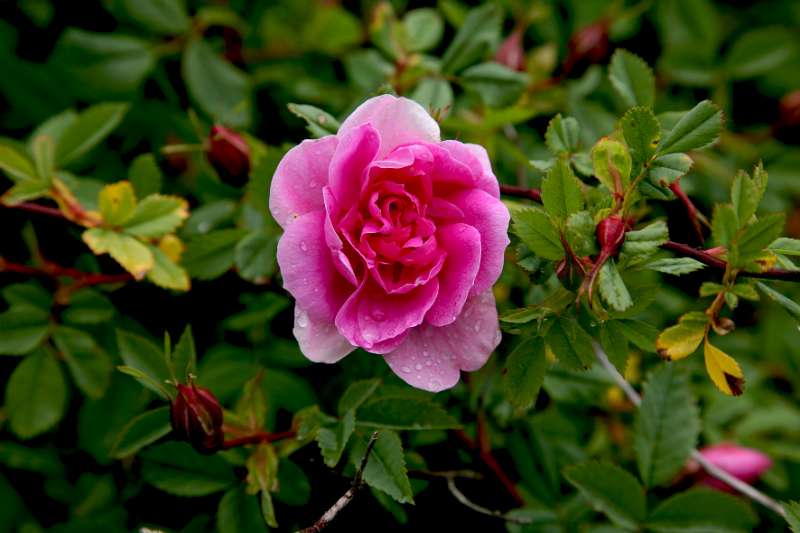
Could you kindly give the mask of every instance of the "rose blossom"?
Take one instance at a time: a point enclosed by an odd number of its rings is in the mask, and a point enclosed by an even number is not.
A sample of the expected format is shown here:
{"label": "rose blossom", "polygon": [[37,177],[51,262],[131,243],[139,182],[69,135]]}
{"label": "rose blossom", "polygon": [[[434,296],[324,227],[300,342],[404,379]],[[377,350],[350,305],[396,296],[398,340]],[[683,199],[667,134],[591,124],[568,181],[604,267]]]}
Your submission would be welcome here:
{"label": "rose blossom", "polygon": [[[773,465],[770,457],[758,450],[737,445],[733,443],[720,443],[715,445],[705,447],[700,450],[700,454],[711,463],[737,478],[747,483],[751,483],[757,480],[767,470]],[[716,489],[729,492],[735,491],[725,483],[712,477],[703,471],[697,473],[699,482]],[[700,468],[695,463],[689,468]]]}
{"label": "rose blossom", "polygon": [[499,186],[484,148],[455,141],[440,141],[439,126],[418,103],[386,94],[366,101],[344,121],[337,135],[302,142],[285,155],[272,178],[269,209],[285,231],[279,242],[277,256],[285,288],[296,298],[294,334],[304,355],[312,361],[334,363],[358,347],[383,356],[393,372],[413,386],[434,392],[456,385],[461,372],[480,369],[501,338],[492,288],[502,269],[510,214],[499,199]]}

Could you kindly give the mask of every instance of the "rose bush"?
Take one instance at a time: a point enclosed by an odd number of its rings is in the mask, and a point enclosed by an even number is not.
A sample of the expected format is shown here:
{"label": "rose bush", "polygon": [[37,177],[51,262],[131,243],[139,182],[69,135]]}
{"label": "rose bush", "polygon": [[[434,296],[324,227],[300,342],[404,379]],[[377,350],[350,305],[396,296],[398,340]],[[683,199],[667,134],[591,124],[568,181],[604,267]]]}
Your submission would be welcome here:
{"label": "rose bush", "polygon": [[357,347],[383,356],[392,370],[410,385],[431,391],[441,391],[457,384],[460,372],[480,369],[501,339],[492,287],[501,273],[510,214],[499,198],[499,186],[485,150],[479,145],[440,140],[439,126],[417,102],[384,94],[366,101],[350,115],[336,135],[305,141],[287,153],[275,171],[270,190],[270,210],[285,232],[278,245],[277,256],[285,288],[296,298],[294,334],[305,356],[316,362],[335,363]]}

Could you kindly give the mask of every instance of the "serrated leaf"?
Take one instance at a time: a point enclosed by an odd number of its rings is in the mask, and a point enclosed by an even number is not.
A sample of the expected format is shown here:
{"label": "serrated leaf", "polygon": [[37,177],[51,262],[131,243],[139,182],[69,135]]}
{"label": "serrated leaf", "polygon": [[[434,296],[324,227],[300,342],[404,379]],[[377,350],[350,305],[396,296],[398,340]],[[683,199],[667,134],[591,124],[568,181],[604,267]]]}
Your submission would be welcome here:
{"label": "serrated leaf", "polygon": [[219,533],[266,533],[268,529],[262,516],[258,497],[247,493],[243,484],[228,491],[219,502],[216,515],[216,523]]}
{"label": "serrated leaf", "polygon": [[332,134],[336,134],[340,126],[339,121],[325,111],[311,105],[291,103],[287,105],[290,112],[306,121],[308,130],[317,137],[321,137]]}
{"label": "serrated leaf", "polygon": [[147,274],[147,279],[157,285],[163,288],[181,291],[187,291],[190,287],[190,281],[187,272],[180,266],[173,261],[161,248],[151,245],[147,245],[153,257],[154,262],[152,268]]}
{"label": "serrated leaf", "polygon": [[81,112],[62,133],[56,149],[56,161],[59,166],[65,166],[84,155],[109,135],[121,122],[130,107],[128,104],[110,103],[101,103],[92,106]]}
{"label": "serrated leaf", "polygon": [[542,202],[546,211],[555,219],[563,221],[570,215],[583,209],[583,198],[580,184],[568,163],[559,159],[542,181],[541,192]]}
{"label": "serrated leaf", "polygon": [[33,164],[28,157],[11,146],[4,144],[0,144],[0,170],[3,170],[13,181],[38,181],[35,168]]}
{"label": "serrated leaf", "polygon": [[442,56],[441,63],[441,72],[448,74],[457,72],[485,55],[492,45],[499,41],[502,18],[502,10],[499,6],[492,4],[486,4],[470,10],[466,16],[463,23]]}
{"label": "serrated leaf", "polygon": [[196,363],[197,357],[195,344],[191,326],[187,325],[174,349],[171,353],[171,363],[176,372],[176,376],[180,382],[186,382],[187,375],[196,373]]}
{"label": "serrated leaf", "polygon": [[784,237],[781,237],[772,242],[767,248],[774,253],[791,256],[800,256],[800,239],[796,239]]}
{"label": "serrated leaf", "polygon": [[417,85],[410,97],[416,101],[435,116],[446,117],[452,107],[454,98],[452,86],[447,80],[438,78],[423,78]]}
{"label": "serrated leaf", "polygon": [[649,107],[640,106],[629,109],[621,119],[622,132],[630,151],[634,166],[642,164],[650,159],[655,152],[661,137],[661,127],[652,111]]}
{"label": "serrated leaf", "polygon": [[607,463],[597,463],[591,462],[572,466],[565,470],[565,476],[569,482],[579,489],[581,493],[592,505],[596,509],[607,515],[610,520],[620,527],[635,529],[645,520],[646,512],[646,505],[644,490],[634,476],[617,466]]}
{"label": "serrated leaf", "polygon": [[137,197],[142,198],[159,193],[162,185],[163,177],[160,169],[153,154],[142,154],[132,161],[128,171],[128,180],[134,188]]}
{"label": "serrated leaf", "polygon": [[52,181],[55,169],[55,145],[53,139],[47,135],[37,135],[31,140],[30,145],[37,176],[42,180],[50,184]]}
{"label": "serrated leaf", "polygon": [[757,517],[740,499],[730,495],[704,488],[696,488],[677,494],[662,502],[653,510],[647,520],[647,528],[660,533],[674,533],[680,531],[706,531],[720,533],[741,533],[752,531],[757,522]]}
{"label": "serrated leaf", "polygon": [[738,363],[731,357],[714,346],[706,339],[704,347],[705,363],[707,371],[712,380],[719,390],[725,394],[731,396],[737,396],[742,394],[744,385],[744,375]]}
{"label": "serrated leaf", "polygon": [[620,372],[624,374],[626,370],[627,362],[630,352],[630,348],[629,341],[622,328],[619,320],[610,320],[600,325],[599,340],[602,347],[609,359]]}
{"label": "serrated leaf", "polygon": [[563,117],[558,113],[550,122],[545,134],[545,142],[547,147],[553,154],[558,155],[565,153],[572,153],[577,151],[579,142],[579,125],[577,119],[570,117]]}
{"label": "serrated leaf", "polygon": [[109,321],[115,315],[115,308],[109,299],[99,292],[91,288],[84,288],[71,295],[69,306],[61,313],[61,317],[64,323],[72,325],[93,325]]}
{"label": "serrated leaf", "polygon": [[352,435],[355,428],[355,416],[353,411],[348,411],[340,420],[329,426],[319,428],[316,437],[319,447],[326,465],[332,468],[337,465]]}
{"label": "serrated leaf", "polygon": [[[413,492],[408,478],[404,454],[400,437],[394,432],[390,430],[382,430],[378,436],[363,473],[363,479],[369,486],[382,491],[401,503],[413,503]],[[368,439],[363,435],[355,440],[351,457],[353,463],[357,468],[365,452]]]}
{"label": "serrated leaf", "polygon": [[659,332],[655,327],[643,321],[627,319],[616,321],[621,332],[629,341],[645,352],[656,352],[656,342]]}
{"label": "serrated leaf", "polygon": [[126,232],[137,236],[151,238],[159,237],[175,231],[189,215],[188,210],[188,203],[182,198],[157,194],[153,194],[139,202],[130,218],[122,226]]}
{"label": "serrated leaf", "polygon": [[121,459],[133,455],[146,446],[166,435],[171,431],[170,420],[170,406],[164,406],[139,414],[134,418],[123,428],[112,447],[110,454],[114,459]]}
{"label": "serrated leaf", "polygon": [[466,89],[475,93],[489,106],[499,108],[510,106],[518,100],[529,83],[530,79],[528,74],[516,71],[496,62],[487,62],[472,66],[464,70],[460,77],[461,83]]}
{"label": "serrated leaf", "polygon": [[565,234],[567,241],[575,254],[580,257],[594,255],[598,252],[595,231],[595,223],[591,215],[588,211],[580,211],[570,215],[567,219],[565,227]]}
{"label": "serrated leaf", "polygon": [[793,533],[800,533],[800,501],[791,501],[787,502],[782,502],[787,514],[786,520],[790,527]]}
{"label": "serrated leaf", "polygon": [[0,197],[0,202],[9,206],[13,206],[23,202],[47,196],[51,190],[51,186],[47,181],[36,179],[24,180],[17,183],[3,193],[2,197]]}
{"label": "serrated leaf", "polygon": [[798,304],[771,287],[761,282],[756,282],[756,285],[772,300],[779,304],[786,310],[800,323],[800,304]]}
{"label": "serrated leaf", "polygon": [[684,465],[696,443],[700,428],[699,414],[690,390],[688,378],[682,368],[675,365],[666,364],[660,366],[650,374],[643,388],[642,401],[636,418],[634,447],[641,479],[647,487],[651,487],[669,482]]}
{"label": "serrated leaf", "polygon": [[540,320],[554,314],[558,314],[569,305],[575,301],[575,294],[559,285],[556,290],[537,304],[523,308],[515,309],[503,312],[500,317],[500,321],[515,324],[523,324],[528,323],[534,320]]}
{"label": "serrated leaf", "polygon": [[116,183],[106,185],[101,190],[98,197],[98,203],[101,216],[104,223],[111,226],[118,226],[123,224],[133,215],[136,204],[136,196],[132,185],[126,181],[121,181]]}
{"label": "serrated leaf", "polygon": [[238,243],[235,250],[235,260],[237,271],[242,278],[256,282],[263,281],[274,272],[278,239],[265,230],[260,230],[251,233]]}
{"label": "serrated leaf", "polygon": [[660,246],[667,241],[669,237],[667,225],[664,221],[658,220],[641,229],[626,232],[624,242],[621,250],[625,264],[637,264],[646,260],[660,249]]}
{"label": "serrated leaf", "polygon": [[349,411],[353,411],[363,404],[376,390],[381,383],[381,379],[366,379],[352,382],[344,392],[339,400],[337,410],[340,417]]}
{"label": "serrated leaf", "polygon": [[407,12],[402,21],[405,40],[407,44],[406,48],[412,52],[426,51],[436,46],[441,39],[444,28],[444,23],[437,10],[430,8],[418,8]]}
{"label": "serrated leaf", "polygon": [[613,87],[626,107],[642,106],[653,107],[655,92],[655,78],[652,71],[645,61],[639,57],[623,49],[617,49],[612,57],[609,69],[609,79]]}
{"label": "serrated leaf", "polygon": [[56,425],[64,415],[67,405],[68,392],[66,380],[62,368],[50,352],[40,349],[22,360],[15,368],[8,380],[5,392],[5,410],[7,414],[11,431],[21,439],[26,440],[47,431]]}
{"label": "serrated leaf", "polygon": [[746,261],[748,257],[758,254],[768,246],[782,233],[785,223],[785,215],[782,213],[773,213],[761,217],[755,222],[747,226],[736,241],[739,256],[741,261]]}
{"label": "serrated leaf", "polygon": [[224,229],[207,233],[194,238],[187,243],[187,248],[182,261],[184,266],[191,276],[203,280],[216,278],[231,268],[235,261],[235,250],[239,241],[247,235],[246,230],[236,229]]}
{"label": "serrated leaf", "polygon": [[32,351],[47,337],[50,317],[49,311],[26,304],[21,305],[14,305],[6,311],[0,314],[0,355],[22,355]]}
{"label": "serrated leaf", "polygon": [[682,359],[693,353],[697,348],[704,337],[709,323],[708,317],[703,312],[690,312],[680,316],[679,323],[664,330],[658,337],[656,344],[657,351],[662,358],[673,360]]}
{"label": "serrated leaf", "polygon": [[460,427],[459,422],[440,406],[437,402],[427,399],[402,396],[382,396],[365,402],[357,411],[357,421],[360,426],[380,428],[386,428],[394,430],[414,430],[451,429]]}
{"label": "serrated leaf", "polygon": [[746,172],[740,170],[734,179],[731,189],[731,201],[737,216],[739,226],[747,224],[755,213],[761,199],[757,192],[755,184]]}
{"label": "serrated leaf", "polygon": [[92,228],[85,231],[82,236],[83,240],[95,254],[100,255],[106,253],[110,255],[124,268],[138,280],[142,279],[154,266],[154,255],[147,246],[132,236],[101,228]]}
{"label": "serrated leaf", "polygon": [[543,258],[556,261],[564,257],[564,251],[557,231],[548,217],[543,211],[533,208],[516,209],[512,214],[513,223],[512,230],[532,252]]}
{"label": "serrated leaf", "polygon": [[717,106],[708,100],[704,100],[683,115],[676,125],[663,137],[657,151],[658,156],[683,152],[702,148],[710,145],[718,138],[722,128],[722,113]]}
{"label": "serrated leaf", "polygon": [[731,204],[717,204],[714,209],[712,217],[712,239],[717,246],[723,246],[728,247],[733,240],[738,228],[738,222],[736,212]]}
{"label": "serrated leaf", "polygon": [[545,343],[552,352],[565,367],[575,369],[589,368],[595,357],[591,338],[575,319],[561,316],[553,323],[544,339]]}
{"label": "serrated leaf", "polygon": [[617,311],[624,311],[633,305],[633,302],[626,286],[621,277],[614,261],[610,258],[601,268],[597,282],[599,291],[604,300]]}
{"label": "serrated leaf", "polygon": [[679,178],[687,174],[692,167],[693,161],[687,154],[681,153],[673,153],[654,158],[648,172],[648,179],[655,184],[664,187],[668,186]]}
{"label": "serrated leaf", "polygon": [[685,257],[677,258],[664,258],[650,261],[643,266],[645,268],[672,275],[681,275],[697,271],[703,269],[706,265],[694,259]]}
{"label": "serrated leaf", "polygon": [[77,386],[90,398],[102,398],[110,384],[113,370],[113,363],[111,357],[94,340],[91,335],[82,331],[64,326],[60,326],[53,332],[53,341],[66,363]]}
{"label": "serrated leaf", "polygon": [[163,395],[163,386],[159,388],[153,386],[153,382],[157,384],[162,384],[169,380],[170,376],[164,360],[162,350],[149,340],[138,335],[121,330],[117,330],[116,334],[119,353],[126,365],[148,376],[152,382],[142,382],[142,384],[158,393]]}
{"label": "serrated leaf", "polygon": [[622,194],[630,183],[632,164],[632,160],[627,148],[622,143],[607,138],[603,138],[595,144],[592,150],[592,161],[595,175],[609,191]]}
{"label": "serrated leaf", "polygon": [[187,443],[169,442],[143,450],[140,455],[142,460],[141,473],[143,479],[148,483],[165,492],[180,496],[203,496],[222,491],[237,482],[230,465],[218,455],[202,456],[195,452]]}
{"label": "serrated leaf", "polygon": [[508,400],[516,409],[524,410],[532,407],[535,403],[544,379],[548,364],[545,352],[545,345],[543,339],[536,337],[528,337],[520,340],[516,347],[509,355],[502,373],[503,389]]}

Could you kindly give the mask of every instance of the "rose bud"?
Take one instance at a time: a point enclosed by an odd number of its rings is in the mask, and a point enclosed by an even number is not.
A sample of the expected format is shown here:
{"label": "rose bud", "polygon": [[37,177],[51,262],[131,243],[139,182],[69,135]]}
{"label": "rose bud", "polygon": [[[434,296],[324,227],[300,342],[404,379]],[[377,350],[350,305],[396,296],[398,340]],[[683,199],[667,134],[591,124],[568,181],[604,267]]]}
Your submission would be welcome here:
{"label": "rose bud", "polygon": [[570,37],[568,45],[569,52],[563,67],[563,75],[568,74],[578,63],[587,64],[592,64],[599,63],[607,56],[609,48],[609,21],[604,18],[594,23],[580,29]]}
{"label": "rose bud", "polygon": [[495,57],[495,61],[513,70],[521,71],[525,71],[525,54],[522,43],[523,37],[523,31],[520,29],[516,29],[505,39],[496,53]]}
{"label": "rose bud", "polygon": [[209,143],[207,153],[207,158],[209,162],[215,169],[223,180],[232,182],[236,184],[243,184],[250,170],[250,148],[242,136],[231,130],[217,124],[212,127],[209,137]]}
{"label": "rose bud", "polygon": [[[699,451],[706,460],[737,478],[747,483],[751,483],[757,480],[761,474],[772,466],[772,461],[769,456],[757,450],[740,446],[732,443],[723,443],[705,447]],[[693,470],[697,469],[696,475],[698,482],[719,490],[727,492],[735,492],[729,485],[711,476],[695,464],[688,467]]]}
{"label": "rose bud", "polygon": [[177,384],[178,393],[171,406],[171,425],[177,437],[190,443],[197,452],[204,454],[211,454],[221,449],[225,437],[222,429],[223,415],[222,409],[218,401],[211,391],[205,388],[197,387],[193,384],[187,385]]}
{"label": "rose bud", "polygon": [[605,255],[609,257],[615,255],[624,241],[626,226],[625,222],[620,216],[612,215],[602,220],[596,227],[596,237],[601,249],[600,254],[601,256]]}

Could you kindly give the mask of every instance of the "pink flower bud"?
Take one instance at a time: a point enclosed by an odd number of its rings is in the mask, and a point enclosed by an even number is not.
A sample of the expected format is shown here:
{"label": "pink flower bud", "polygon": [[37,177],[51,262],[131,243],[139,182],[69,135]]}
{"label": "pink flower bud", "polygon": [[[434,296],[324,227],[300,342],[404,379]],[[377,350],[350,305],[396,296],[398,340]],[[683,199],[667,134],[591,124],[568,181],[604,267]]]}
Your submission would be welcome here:
{"label": "pink flower bud", "polygon": [[[761,474],[772,466],[772,461],[769,456],[757,450],[730,443],[721,443],[712,446],[708,446],[700,450],[701,455],[708,461],[737,478],[747,483],[751,483],[757,480]],[[730,486],[712,477],[704,471],[700,470],[697,474],[699,482],[715,489],[727,492],[735,492]]]}
{"label": "pink flower bud", "polygon": [[511,69],[519,71],[525,71],[525,52],[523,46],[523,30],[516,29],[505,39],[496,53],[495,57],[495,61],[506,66]]}
{"label": "pink flower bud", "polygon": [[178,393],[171,407],[171,424],[174,432],[177,437],[190,443],[198,453],[211,454],[221,449],[224,438],[224,433],[222,429],[223,417],[222,409],[216,397],[208,389],[197,387],[193,384],[189,385],[177,384]]}
{"label": "pink flower bud", "polygon": [[596,227],[596,237],[601,249],[601,255],[611,256],[615,254],[624,241],[626,226],[625,221],[620,217],[616,215],[612,215],[602,220]]}
{"label": "pink flower bud", "polygon": [[223,179],[236,182],[242,182],[249,172],[250,168],[250,152],[249,147],[243,137],[234,131],[217,124],[212,127],[209,137],[209,147],[207,151],[207,157],[209,162],[217,171]]}

